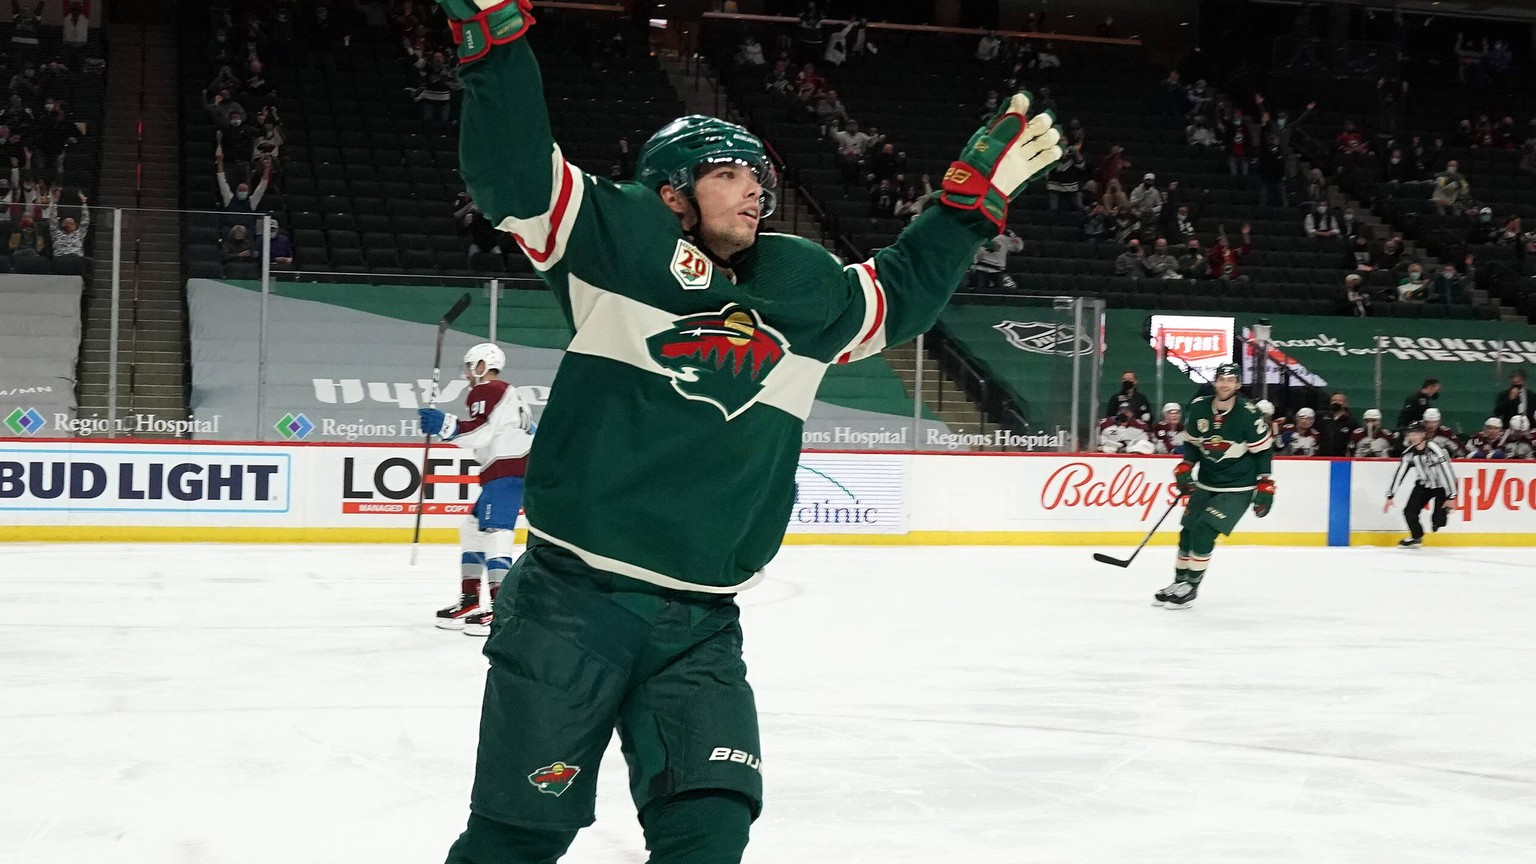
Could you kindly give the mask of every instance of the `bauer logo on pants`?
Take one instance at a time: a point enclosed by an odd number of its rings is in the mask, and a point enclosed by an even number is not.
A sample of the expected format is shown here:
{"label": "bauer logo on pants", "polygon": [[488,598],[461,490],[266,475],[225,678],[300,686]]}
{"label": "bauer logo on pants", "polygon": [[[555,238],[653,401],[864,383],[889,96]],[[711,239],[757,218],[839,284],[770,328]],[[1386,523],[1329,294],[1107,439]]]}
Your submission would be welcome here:
{"label": "bauer logo on pants", "polygon": [[541,792],[559,797],[570,787],[580,770],[579,766],[571,765],[561,762],[556,762],[550,765],[537,769],[528,776],[529,782]]}

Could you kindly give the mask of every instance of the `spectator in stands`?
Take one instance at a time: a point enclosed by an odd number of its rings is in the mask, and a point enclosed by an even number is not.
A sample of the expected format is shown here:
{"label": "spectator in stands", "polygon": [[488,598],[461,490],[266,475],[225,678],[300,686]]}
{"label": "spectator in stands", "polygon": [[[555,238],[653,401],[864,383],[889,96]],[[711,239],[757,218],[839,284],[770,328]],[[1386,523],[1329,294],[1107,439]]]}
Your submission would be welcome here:
{"label": "spectator in stands", "polygon": [[1356,212],[1352,208],[1346,207],[1338,217],[1341,237],[1351,241],[1358,236],[1365,234],[1368,230],[1362,221],[1358,219]]}
{"label": "spectator in stands", "polygon": [[989,67],[997,62],[1003,42],[994,30],[986,30],[981,37],[974,53],[974,59],[984,67]]}
{"label": "spectator in stands", "polygon": [[1132,238],[1127,244],[1124,250],[1116,259],[1114,267],[1115,276],[1127,276],[1140,279],[1146,273],[1143,263],[1144,252],[1138,239]]}
{"label": "spectator in stands", "polygon": [[267,190],[271,176],[270,163],[265,163],[261,179],[253,191],[248,182],[240,181],[232,191],[226,176],[223,154],[216,152],[216,180],[220,194],[223,213],[222,221],[225,227],[244,225],[248,234],[256,230],[258,207]]}
{"label": "spectator in stands", "polygon": [[794,84],[788,73],[788,65],[786,61],[780,60],[775,63],[774,69],[765,77],[764,88],[765,92],[781,96],[791,96],[794,92]]}
{"label": "spectator in stands", "polygon": [[1470,185],[1467,180],[1459,171],[1459,161],[1451,160],[1447,162],[1445,170],[1436,175],[1434,182],[1434,188],[1430,199],[1441,215],[1452,215],[1460,210],[1464,200],[1470,197]]}
{"label": "spectator in stands", "polygon": [[[1132,162],[1124,156],[1123,146],[1114,143],[1108,153],[1100,163],[1094,175],[1094,179],[1101,189],[1109,190],[1111,181],[1115,181],[1117,185],[1122,174],[1132,167]],[[1107,201],[1105,206],[1110,207],[1112,214],[1114,210]]]}
{"label": "spectator in stands", "polygon": [[1037,55],[1036,62],[1036,68],[1043,80],[1054,80],[1062,66],[1062,62],[1059,55],[1055,52],[1054,44],[1047,41]]}
{"label": "spectator in stands", "polygon": [[894,181],[905,173],[907,166],[907,154],[903,151],[898,151],[893,143],[887,142],[882,144],[869,159],[871,173],[877,181],[886,180]]}
{"label": "spectator in stands", "polygon": [[10,129],[14,135],[19,135],[22,131],[31,127],[34,119],[34,114],[30,107],[26,105],[23,98],[20,94],[12,93],[9,97],[8,105],[0,115],[0,122]]}
{"label": "spectator in stands", "polygon": [[1144,230],[1151,230],[1158,222],[1165,200],[1162,192],[1155,187],[1155,174],[1148,173],[1143,176],[1143,182],[1132,191],[1129,201],[1131,209],[1137,216]]}
{"label": "spectator in stands", "polygon": [[1494,244],[1502,246],[1517,247],[1524,234],[1522,219],[1517,213],[1506,217],[1503,227],[1496,231],[1492,240]]}
{"label": "spectator in stands", "polygon": [[215,92],[206,107],[215,128],[223,128],[228,126],[232,117],[237,114],[244,116],[246,112],[242,105],[233,98],[231,90],[227,88]]}
{"label": "spectator in stands", "polygon": [[458,233],[469,238],[468,254],[471,259],[478,254],[501,254],[516,247],[509,234],[498,231],[483,214],[475,204],[469,193],[460,193],[456,200],[453,215],[456,221]]}
{"label": "spectator in stands", "polygon": [[823,25],[824,17],[815,3],[809,3],[799,16],[796,31],[796,45],[802,63],[822,57],[824,42]]}
{"label": "spectator in stands", "polygon": [[1165,119],[1172,120],[1182,118],[1187,109],[1186,90],[1180,79],[1180,73],[1176,70],[1171,70],[1167,78],[1160,84],[1158,106],[1159,112]]}
{"label": "spectator in stands", "polygon": [[307,68],[336,68],[338,54],[345,51],[351,44],[348,22],[341,20],[341,16],[332,14],[332,10],[329,6],[317,3],[311,7],[309,20],[302,29],[306,37],[305,64]]}
{"label": "spectator in stands", "polygon": [[1369,146],[1363,133],[1358,129],[1353,121],[1347,120],[1335,140],[1335,149],[1337,153],[1347,156],[1365,155],[1369,153]]}
{"label": "spectator in stands", "polygon": [[1241,244],[1235,247],[1230,245],[1225,232],[1219,234],[1215,246],[1211,251],[1208,278],[1225,282],[1234,285],[1247,286],[1251,280],[1246,276],[1241,275],[1239,268],[1241,262],[1251,251],[1251,226],[1244,224],[1241,229]]}
{"label": "spectator in stands", "polygon": [[[1065,143],[1074,147],[1080,147],[1086,150],[1087,144],[1087,134],[1086,129],[1079,118],[1073,118],[1069,119],[1065,135]],[[1086,179],[1086,168],[1084,173]]]}
{"label": "spectator in stands", "polygon": [[1185,134],[1187,143],[1192,146],[1206,148],[1216,148],[1220,143],[1217,127],[1202,113],[1194,117],[1190,125],[1186,127]]}
{"label": "spectator in stands", "polygon": [[1328,184],[1320,168],[1314,167],[1309,170],[1304,191],[1305,198],[1313,207],[1322,206],[1326,208],[1328,200]]}
{"label": "spectator in stands", "polygon": [[225,161],[232,176],[237,183],[247,181],[250,175],[251,161],[254,150],[256,134],[245,121],[243,112],[236,111],[230,114],[228,125],[216,130],[217,150],[224,155]]}
{"label": "spectator in stands", "polygon": [[869,195],[870,203],[870,216],[876,218],[890,218],[894,216],[900,193],[889,177],[881,180],[870,191]]}
{"label": "spectator in stands", "polygon": [[1156,279],[1183,279],[1178,260],[1169,253],[1167,238],[1157,237],[1152,254],[1146,256],[1142,262],[1143,267],[1148,277]]}
{"label": "spectator in stands", "polygon": [[1513,117],[1507,115],[1498,122],[1493,131],[1494,139],[1494,146],[1499,149],[1510,150],[1516,149],[1519,143],[1518,133]]}
{"label": "spectator in stands", "polygon": [[1012,291],[1017,287],[1007,270],[1007,255],[1021,251],[1024,247],[1023,241],[1010,229],[980,246],[975,254],[971,271],[972,288],[978,292],[991,291]]}
{"label": "spectator in stands", "polygon": [[1256,137],[1256,132],[1240,109],[1234,111],[1231,121],[1227,124],[1225,138],[1223,145],[1227,158],[1229,174],[1233,176],[1249,176]]}
{"label": "spectator in stands", "polygon": [[1341,231],[1337,217],[1331,212],[1325,203],[1319,202],[1305,218],[1303,226],[1307,236],[1311,238],[1329,240],[1339,238]]}
{"label": "spectator in stands", "polygon": [[1492,209],[1486,206],[1479,209],[1467,236],[1467,245],[1481,245],[1493,243],[1500,230],[1499,226],[1495,224]]}
{"label": "spectator in stands", "polygon": [[281,160],[282,150],[286,138],[274,113],[270,113],[262,120],[261,135],[254,140],[251,159],[260,164],[264,157],[270,159],[275,171]]}
{"label": "spectator in stands", "polygon": [[1413,164],[1406,157],[1401,148],[1395,148],[1390,151],[1389,158],[1383,168],[1382,179],[1386,182],[1392,183],[1411,182],[1417,179],[1417,173]]}
{"label": "spectator in stands", "polygon": [[9,238],[9,247],[12,258],[43,256],[46,252],[46,242],[42,233],[36,231],[33,218],[29,215],[19,218]]}
{"label": "spectator in stands", "polygon": [[57,213],[57,197],[62,190],[54,189],[50,204],[43,217],[52,240],[51,254],[56,259],[63,257],[84,257],[84,244],[88,234],[90,223],[87,194],[80,192],[78,196],[81,208],[81,216],[78,224],[74,218],[67,217],[60,220]]}
{"label": "spectator in stands", "polygon": [[1422,300],[1426,297],[1429,285],[1422,263],[1415,261],[1410,263],[1404,276],[1397,288],[1397,299],[1401,301]]}
{"label": "spectator in stands", "polygon": [[1440,273],[1436,276],[1430,286],[1426,301],[1443,303],[1449,305],[1462,302],[1463,288],[1475,284],[1475,256],[1468,254],[1464,260],[1464,272],[1459,273],[1454,263],[1449,261],[1443,263]]}
{"label": "spectator in stands", "polygon": [[1188,242],[1184,253],[1180,260],[1180,271],[1186,279],[1195,279],[1204,278],[1210,272],[1209,259],[1202,248],[1197,238],[1191,238]]}
{"label": "spectator in stands", "polygon": [[270,263],[281,265],[291,265],[293,261],[293,248],[291,239],[285,230],[280,229],[278,222],[275,218],[269,221],[270,243]]}
{"label": "spectator in stands", "polygon": [[20,57],[32,60],[39,47],[38,28],[44,6],[44,0],[38,0],[34,3],[29,0],[12,0],[11,7],[13,14],[11,42],[13,52]]}
{"label": "spectator in stands", "polygon": [[1205,112],[1214,100],[1216,94],[1209,88],[1206,79],[1199,79],[1185,92],[1185,106],[1184,117],[1192,118]]}
{"label": "spectator in stands", "polygon": [[848,120],[844,129],[834,134],[834,139],[836,146],[836,162],[848,182],[855,183],[863,173],[867,152],[876,141],[872,136],[860,130],[857,120]]}
{"label": "spectator in stands", "polygon": [[1113,222],[1102,202],[1096,202],[1090,211],[1085,217],[1082,226],[1082,230],[1085,238],[1096,245],[1111,237],[1113,230]]}
{"label": "spectator in stands", "polygon": [[1176,245],[1185,245],[1196,236],[1196,230],[1189,206],[1185,204],[1178,207],[1168,225],[1167,234]]}
{"label": "spectator in stands", "polygon": [[259,112],[276,104],[277,93],[274,87],[264,76],[265,66],[260,60],[252,60],[249,65],[249,75],[243,83],[239,98],[242,105],[247,105]]}
{"label": "spectator in stands", "polygon": [[815,106],[814,115],[821,128],[821,134],[825,137],[829,137],[837,130],[843,128],[850,118],[848,111],[840,99],[836,90],[828,89],[822,93]]}
{"label": "spectator in stands", "polygon": [[444,52],[436,51],[419,66],[420,86],[415,92],[414,99],[421,103],[423,121],[428,128],[448,135],[452,130],[452,104],[453,94],[458,85],[456,65],[450,65]]}
{"label": "spectator in stands", "polygon": [[850,20],[843,28],[835,32],[828,38],[825,50],[822,56],[823,61],[833,67],[841,67],[847,60],[850,34],[856,28],[856,22]]}
{"label": "spectator in stands", "polygon": [[89,39],[90,17],[84,0],[70,0],[62,25],[61,43],[64,49],[66,58],[72,67],[77,69],[81,68]]}
{"label": "spectator in stands", "polygon": [[1100,202],[1105,208],[1107,214],[1113,219],[1131,212],[1130,204],[1121,184],[1118,179],[1112,179],[1108,182]]}
{"label": "spectator in stands", "polygon": [[45,112],[36,125],[33,135],[33,149],[42,157],[40,165],[34,163],[34,168],[51,177],[56,177],[64,172],[66,149],[78,142],[78,136],[84,135],[84,125],[76,122],[63,101],[51,99],[45,105]]}
{"label": "spectator in stands", "polygon": [[1375,257],[1375,264],[1377,269],[1395,275],[1404,257],[1403,237],[1399,234],[1394,234],[1384,241],[1380,250]]}
{"label": "spectator in stands", "polygon": [[934,190],[928,175],[921,177],[922,188],[909,184],[902,193],[902,197],[895,207],[894,213],[896,217],[909,219],[914,218],[923,210],[934,194]]}
{"label": "spectator in stands", "polygon": [[1032,102],[1032,107],[1042,111],[1050,111],[1054,113],[1058,110],[1050,86],[1044,86],[1039,88],[1039,93],[1037,101]]}
{"label": "spectator in stands", "polygon": [[1049,206],[1052,211],[1080,213],[1083,209],[1082,186],[1087,178],[1086,158],[1081,144],[1065,147],[1061,160],[1054,166],[1047,179],[1047,186]]}
{"label": "spectator in stands", "polygon": [[1345,299],[1347,311],[1355,317],[1367,317],[1370,313],[1371,298],[1363,283],[1363,277],[1358,273],[1350,273],[1345,278]]}
{"label": "spectator in stands", "polygon": [[248,229],[242,223],[230,227],[225,237],[221,242],[221,258],[226,263],[233,263],[250,261],[257,259],[257,253],[250,242]]}
{"label": "spectator in stands", "polygon": [[40,84],[36,81],[37,71],[35,64],[27,61],[11,78],[9,84],[9,92],[15,96],[19,96],[25,104],[36,105],[41,95]]}
{"label": "spectator in stands", "polygon": [[1265,134],[1257,160],[1259,176],[1261,181],[1259,203],[1259,207],[1286,207],[1290,206],[1284,153],[1275,139]]}
{"label": "spectator in stands", "polygon": [[766,66],[767,62],[761,45],[754,36],[748,34],[738,48],[735,58],[737,64],[755,70]]}
{"label": "spectator in stands", "polygon": [[1352,240],[1349,247],[1344,256],[1345,269],[1363,278],[1377,269],[1375,255],[1372,250],[1369,239],[1363,234],[1358,234]]}

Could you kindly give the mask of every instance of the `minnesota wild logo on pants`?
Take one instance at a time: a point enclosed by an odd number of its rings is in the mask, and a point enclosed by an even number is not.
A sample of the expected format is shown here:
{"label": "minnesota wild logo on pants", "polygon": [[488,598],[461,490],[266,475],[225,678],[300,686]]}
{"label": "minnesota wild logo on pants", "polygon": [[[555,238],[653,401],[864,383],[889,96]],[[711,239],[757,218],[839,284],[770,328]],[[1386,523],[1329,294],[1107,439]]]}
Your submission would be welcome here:
{"label": "minnesota wild logo on pants", "polygon": [[559,797],[569,788],[580,770],[579,766],[570,765],[560,762],[556,762],[550,765],[538,769],[528,775],[528,781],[541,792]]}
{"label": "minnesota wild logo on pants", "polygon": [[765,324],[757,313],[732,303],[719,312],[697,314],[677,319],[671,329],[648,338],[647,346],[653,359],[668,371],[674,388],[686,398],[710,403],[720,408],[727,420],[734,419],[760,397],[764,380],[786,355],[787,339]]}

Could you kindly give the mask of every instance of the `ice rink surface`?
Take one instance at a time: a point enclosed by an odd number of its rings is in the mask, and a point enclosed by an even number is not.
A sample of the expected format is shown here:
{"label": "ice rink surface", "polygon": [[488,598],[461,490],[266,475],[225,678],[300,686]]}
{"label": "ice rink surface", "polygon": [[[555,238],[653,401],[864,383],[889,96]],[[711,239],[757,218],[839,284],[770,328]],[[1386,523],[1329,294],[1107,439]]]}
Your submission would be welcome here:
{"label": "ice rink surface", "polygon": [[[1149,593],[1169,581],[1171,549],[1150,548],[1127,572],[1092,563],[1089,549],[786,548],[764,585],[742,596],[749,666],[762,714],[767,804],[746,859],[757,864],[908,864],[1376,862],[1536,862],[1536,571],[1531,550],[1219,548],[1197,606],[1177,613],[1149,607]],[[430,627],[430,614],[456,591],[456,549],[432,546],[414,571],[404,547],[115,545],[0,546],[0,860],[9,864],[308,864],[438,863],[465,820],[484,664],[477,640]],[[566,861],[593,864],[645,861],[616,745],[600,772],[598,823],[580,836]]]}

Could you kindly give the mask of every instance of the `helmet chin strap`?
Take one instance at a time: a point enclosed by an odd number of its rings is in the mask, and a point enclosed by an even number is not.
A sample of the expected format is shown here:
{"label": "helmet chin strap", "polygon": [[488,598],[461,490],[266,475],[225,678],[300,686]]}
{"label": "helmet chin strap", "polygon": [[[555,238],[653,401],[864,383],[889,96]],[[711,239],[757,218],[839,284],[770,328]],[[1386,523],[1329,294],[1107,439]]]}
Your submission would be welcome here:
{"label": "helmet chin strap", "polygon": [[740,260],[750,249],[743,250],[729,259],[723,258],[716,253],[707,243],[702,235],[702,213],[694,196],[689,193],[679,194],[692,210],[693,218],[693,228],[683,228],[684,237],[691,242],[710,260],[718,266],[726,270],[734,270]]}

